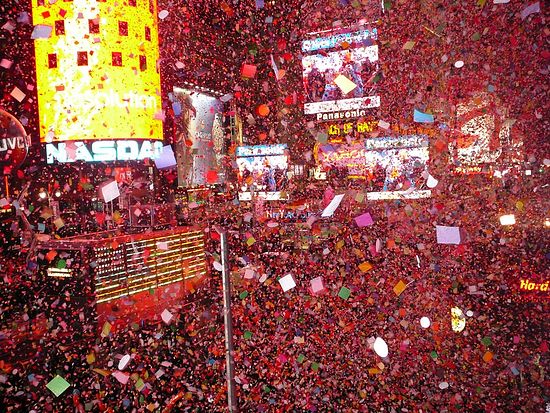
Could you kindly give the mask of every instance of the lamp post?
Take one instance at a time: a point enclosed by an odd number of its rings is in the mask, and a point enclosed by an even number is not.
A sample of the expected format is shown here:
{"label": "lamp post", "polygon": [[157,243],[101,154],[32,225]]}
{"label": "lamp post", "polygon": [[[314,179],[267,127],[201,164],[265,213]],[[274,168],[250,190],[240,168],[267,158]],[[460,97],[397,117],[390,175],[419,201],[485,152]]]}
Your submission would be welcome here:
{"label": "lamp post", "polygon": [[223,296],[223,306],[225,334],[226,362],[226,371],[228,402],[228,408],[230,413],[238,412],[235,392],[234,365],[233,352],[234,354],[233,341],[232,316],[231,309],[231,288],[228,266],[227,231],[217,226],[213,227],[220,236],[221,253]]}

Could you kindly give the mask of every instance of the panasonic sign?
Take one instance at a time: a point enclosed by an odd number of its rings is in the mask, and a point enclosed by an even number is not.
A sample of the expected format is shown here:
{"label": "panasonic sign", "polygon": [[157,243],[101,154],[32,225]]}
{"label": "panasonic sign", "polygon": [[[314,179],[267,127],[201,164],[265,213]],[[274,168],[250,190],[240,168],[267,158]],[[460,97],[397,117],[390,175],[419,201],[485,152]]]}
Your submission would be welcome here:
{"label": "panasonic sign", "polygon": [[129,161],[158,158],[163,151],[163,143],[159,141],[116,140],[102,140],[87,143],[79,141],[72,141],[46,144],[46,158],[48,165],[56,162],[63,163],[67,163],[79,161],[90,162]]}

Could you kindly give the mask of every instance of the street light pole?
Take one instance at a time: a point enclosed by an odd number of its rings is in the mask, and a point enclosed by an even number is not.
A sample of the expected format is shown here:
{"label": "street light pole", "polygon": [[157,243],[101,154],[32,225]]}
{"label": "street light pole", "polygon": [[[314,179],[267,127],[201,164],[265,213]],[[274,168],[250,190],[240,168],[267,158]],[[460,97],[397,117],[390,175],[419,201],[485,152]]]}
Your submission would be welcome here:
{"label": "street light pole", "polygon": [[220,236],[221,247],[222,275],[224,316],[225,336],[226,358],[226,371],[228,402],[229,413],[235,413],[238,411],[235,391],[234,368],[234,362],[233,355],[234,351],[233,344],[232,314],[231,311],[231,288],[229,272],[227,241],[227,233],[225,229],[215,226],[214,228]]}

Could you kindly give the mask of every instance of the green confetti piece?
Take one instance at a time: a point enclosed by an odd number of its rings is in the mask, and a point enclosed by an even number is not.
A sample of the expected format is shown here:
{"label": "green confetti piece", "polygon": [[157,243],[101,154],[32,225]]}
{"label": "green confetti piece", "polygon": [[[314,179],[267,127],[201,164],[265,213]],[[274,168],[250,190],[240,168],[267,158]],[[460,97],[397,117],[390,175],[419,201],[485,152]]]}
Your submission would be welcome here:
{"label": "green confetti piece", "polygon": [[478,0],[477,3],[477,5],[481,7],[482,9],[485,6],[486,2],[486,0]]}
{"label": "green confetti piece", "polygon": [[102,337],[107,337],[110,333],[111,328],[111,324],[109,322],[105,322],[102,328],[102,334],[101,332]]}
{"label": "green confetti piece", "polygon": [[52,379],[46,386],[53,394],[57,397],[70,387],[70,384],[62,377],[58,375]]}
{"label": "green confetti piece", "polygon": [[57,268],[60,269],[65,269],[66,267],[66,261],[63,259],[59,259],[56,265]]}
{"label": "green confetti piece", "polygon": [[350,297],[351,293],[351,290],[345,287],[342,287],[337,295],[341,298],[345,300],[346,300]]}
{"label": "green confetti piece", "polygon": [[252,332],[248,331],[245,331],[243,335],[244,339],[248,340],[252,338]]}
{"label": "green confetti piece", "polygon": [[302,354],[300,354],[297,358],[297,362],[299,363],[303,363],[305,359],[305,356]]}
{"label": "green confetti piece", "polygon": [[473,34],[471,38],[472,41],[476,41],[480,40],[481,36],[482,35],[478,32],[477,32]]}
{"label": "green confetti piece", "polygon": [[240,293],[239,297],[241,300],[246,299],[249,294],[248,291],[244,291]]}
{"label": "green confetti piece", "polygon": [[430,354],[430,355],[434,361],[435,360],[438,358],[438,355],[436,351],[432,351]]}
{"label": "green confetti piece", "polygon": [[131,328],[135,331],[139,330],[139,324],[135,323],[132,323],[131,326]]}
{"label": "green confetti piece", "polygon": [[154,295],[155,293],[155,292],[154,288],[150,288],[148,291],[150,295]]}
{"label": "green confetti piece", "polygon": [[488,346],[492,345],[492,341],[490,337],[486,336],[487,337],[484,337],[481,341],[484,346]]}
{"label": "green confetti piece", "polygon": [[270,393],[271,391],[270,387],[266,385],[263,386],[263,391],[266,393]]}
{"label": "green confetti piece", "polygon": [[389,11],[389,9],[390,11],[392,6],[391,4],[391,0],[384,0],[384,9]]}
{"label": "green confetti piece", "polygon": [[141,378],[140,378],[136,381],[135,386],[138,391],[142,391],[141,390],[145,385],[145,384]]}
{"label": "green confetti piece", "polygon": [[315,362],[314,361],[311,365],[312,370],[316,372],[319,370],[319,363]]}

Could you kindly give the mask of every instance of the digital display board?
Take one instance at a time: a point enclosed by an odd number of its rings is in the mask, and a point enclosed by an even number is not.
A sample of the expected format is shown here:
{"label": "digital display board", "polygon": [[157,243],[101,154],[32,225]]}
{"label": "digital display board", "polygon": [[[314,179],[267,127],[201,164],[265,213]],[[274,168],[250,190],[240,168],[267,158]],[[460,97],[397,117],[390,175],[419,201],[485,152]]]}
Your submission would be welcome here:
{"label": "digital display board", "polygon": [[277,200],[283,198],[282,193],[288,187],[288,179],[287,175],[289,154],[288,149],[286,144],[277,144],[275,145],[241,146],[236,149],[236,160],[238,171],[239,199],[244,200],[251,200],[253,195],[266,200]]}
{"label": "digital display board", "polygon": [[521,162],[523,155],[523,144],[522,135],[516,131],[512,132],[515,120],[507,117],[507,111],[498,98],[488,92],[479,92],[472,97],[457,103],[455,122],[452,136],[449,142],[449,150],[456,172],[472,173],[482,171],[484,166],[490,165],[507,156],[510,162]]}
{"label": "digital display board", "polygon": [[306,94],[306,101],[304,105],[304,114],[309,115],[315,115],[315,119],[320,121],[346,119],[366,116],[370,108],[380,107],[380,99],[377,89],[377,78],[379,70],[378,55],[379,49],[377,44],[378,30],[372,29],[320,37],[302,42],[302,51],[303,81]]}
{"label": "digital display board", "polygon": [[[116,0],[86,1],[82,0],[62,1],[32,0],[33,34],[35,53],[37,81],[37,91],[41,142],[52,147],[52,160],[61,149],[56,143],[71,141],[79,142],[78,148],[88,141],[110,140],[148,141],[163,140],[162,129],[160,77],[157,65],[159,57],[157,10],[156,0],[132,0],[121,2]],[[86,160],[87,155],[66,156],[61,154],[55,159],[64,162]],[[129,149],[125,158],[140,153]],[[108,157],[118,159],[115,146],[115,154]],[[93,155],[93,151],[87,146],[88,151]]]}
{"label": "digital display board", "polygon": [[224,153],[224,134],[222,118],[223,104],[220,100],[212,96],[189,89],[184,89],[175,87],[173,92],[172,99],[172,104],[177,124],[177,139],[185,139],[184,149],[186,152],[184,162],[184,176],[187,180],[186,187],[195,187],[219,182],[207,182],[206,176],[209,171],[222,171],[222,161]]}
{"label": "digital display board", "polygon": [[371,172],[368,199],[403,198],[414,198],[430,196],[432,191],[421,189],[424,184],[423,172],[427,170],[429,158],[429,138],[424,135],[405,135],[374,138],[365,140],[365,153],[367,168]]}
{"label": "digital display board", "polygon": [[402,136],[390,136],[367,139],[363,142],[357,142],[349,144],[332,144],[318,145],[315,154],[318,165],[323,170],[342,177],[364,179],[367,192],[367,199],[374,200],[408,198],[423,198],[431,196],[431,191],[425,188],[425,173],[429,159],[429,138],[425,135],[404,135]]}

